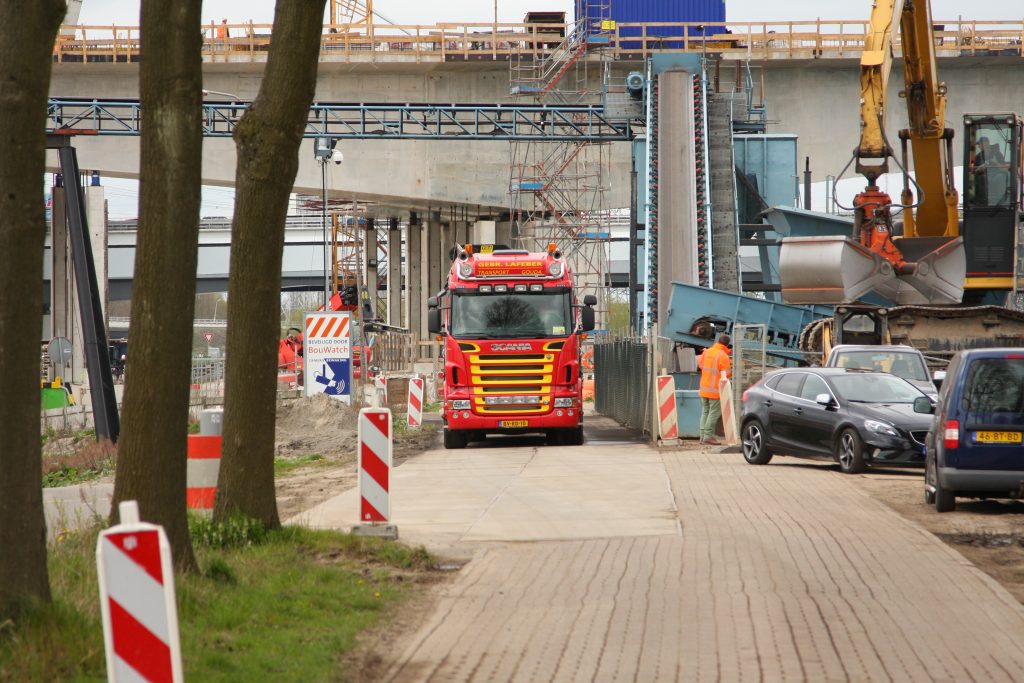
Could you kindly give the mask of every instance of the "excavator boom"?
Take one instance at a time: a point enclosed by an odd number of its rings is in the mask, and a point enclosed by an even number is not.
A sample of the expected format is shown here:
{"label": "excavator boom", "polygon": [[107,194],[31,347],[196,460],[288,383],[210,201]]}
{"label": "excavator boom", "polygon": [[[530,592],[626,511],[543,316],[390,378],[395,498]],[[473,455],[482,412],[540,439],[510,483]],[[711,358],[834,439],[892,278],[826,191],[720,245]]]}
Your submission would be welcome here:
{"label": "excavator boom", "polygon": [[[960,303],[964,288],[965,260],[958,222],[958,197],[952,177],[952,130],[945,127],[946,87],[939,82],[930,7],[928,0],[875,0],[860,66],[860,141],[853,153],[856,171],[867,179],[868,186],[854,199],[855,223],[850,238],[822,237],[783,239],[780,262],[783,299],[788,303],[847,303],[873,291],[897,303]],[[893,58],[893,35],[897,24],[901,32],[904,63],[904,96],[908,113],[908,127],[900,131],[902,163],[897,160],[885,132],[887,86]],[[889,159],[895,160],[903,172],[904,186],[898,206],[875,182],[889,170]],[[908,143],[913,153],[915,180],[909,176]],[[902,209],[902,230],[893,220],[893,208]]]}

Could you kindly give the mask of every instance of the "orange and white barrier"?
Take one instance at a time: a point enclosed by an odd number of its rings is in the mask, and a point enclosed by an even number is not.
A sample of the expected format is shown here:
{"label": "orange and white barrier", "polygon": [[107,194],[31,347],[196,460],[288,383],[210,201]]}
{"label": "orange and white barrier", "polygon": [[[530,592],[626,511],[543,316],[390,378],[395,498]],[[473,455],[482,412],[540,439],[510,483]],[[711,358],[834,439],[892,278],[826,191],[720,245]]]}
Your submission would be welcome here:
{"label": "orange and white barrier", "polygon": [[387,523],[391,517],[390,500],[390,472],[392,465],[392,445],[391,412],[388,408],[364,408],[360,410],[358,424],[360,521],[371,523]]}
{"label": "orange and white barrier", "polygon": [[678,420],[674,377],[667,375],[661,375],[656,377],[657,385],[657,401],[659,413],[659,438],[663,440],[679,439]]}
{"label": "orange and white barrier", "polygon": [[187,453],[186,497],[187,507],[191,510],[212,513],[218,481],[223,438],[219,435],[189,435]]}
{"label": "orange and white barrier", "polygon": [[423,397],[424,395],[424,380],[420,377],[414,377],[409,379],[408,392],[407,415],[407,425],[411,428],[419,428],[422,424]]}
{"label": "orange and white barrier", "polygon": [[100,533],[97,543],[97,565],[108,680],[114,682],[154,681],[183,682],[183,674],[175,597],[173,568],[169,543],[162,527],[140,521],[136,501],[125,501],[118,506],[121,523]]}

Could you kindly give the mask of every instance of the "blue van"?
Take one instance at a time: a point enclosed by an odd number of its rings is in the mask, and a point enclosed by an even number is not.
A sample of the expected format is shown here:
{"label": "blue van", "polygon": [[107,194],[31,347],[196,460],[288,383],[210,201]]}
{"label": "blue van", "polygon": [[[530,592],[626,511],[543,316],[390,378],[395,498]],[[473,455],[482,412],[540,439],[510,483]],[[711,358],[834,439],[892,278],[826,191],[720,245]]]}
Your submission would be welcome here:
{"label": "blue van", "polygon": [[961,350],[951,361],[936,404],[915,403],[915,411],[935,414],[925,445],[925,500],[940,512],[953,511],[956,497],[990,498],[1021,498],[1024,492],[1024,348]]}

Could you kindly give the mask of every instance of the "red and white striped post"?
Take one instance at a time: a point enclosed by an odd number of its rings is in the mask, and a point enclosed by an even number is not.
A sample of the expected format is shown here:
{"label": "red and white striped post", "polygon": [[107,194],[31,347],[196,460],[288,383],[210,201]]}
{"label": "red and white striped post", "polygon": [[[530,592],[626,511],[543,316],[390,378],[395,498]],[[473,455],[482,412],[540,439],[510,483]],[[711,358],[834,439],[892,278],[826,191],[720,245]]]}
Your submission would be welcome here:
{"label": "red and white striped post", "polygon": [[140,522],[137,502],[124,500],[119,507],[121,523],[100,533],[97,543],[97,564],[108,678],[109,682],[144,681],[182,683],[183,675],[170,546],[163,528],[157,525]]}
{"label": "red and white striped post", "polygon": [[411,428],[417,428],[422,426],[422,418],[424,387],[424,381],[422,377],[414,377],[409,380],[408,392],[407,415],[407,425]]}
{"label": "red and white striped post", "polygon": [[661,440],[675,440],[679,438],[676,396],[674,378],[669,375],[658,375],[657,380],[657,399],[659,415],[659,435]]}
{"label": "red and white striped post", "polygon": [[222,450],[222,435],[187,435],[187,453],[186,500],[188,509],[204,513],[212,513],[214,506],[219,474],[219,469]]}
{"label": "red and white striped post", "polygon": [[390,473],[392,466],[392,412],[386,408],[364,408],[360,410],[358,424],[358,477],[360,505],[359,524],[351,530],[357,534],[397,538],[397,527],[389,523],[391,515],[390,496]]}

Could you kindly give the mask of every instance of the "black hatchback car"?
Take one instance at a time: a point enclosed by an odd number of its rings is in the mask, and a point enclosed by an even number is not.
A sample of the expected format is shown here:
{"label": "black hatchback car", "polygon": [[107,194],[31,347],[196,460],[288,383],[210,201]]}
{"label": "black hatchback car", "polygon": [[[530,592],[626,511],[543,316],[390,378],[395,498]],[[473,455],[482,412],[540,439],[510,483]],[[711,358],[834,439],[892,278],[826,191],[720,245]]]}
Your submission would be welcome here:
{"label": "black hatchback car", "polygon": [[771,372],[743,393],[741,420],[741,438],[744,457],[751,464],[767,464],[775,453],[798,455],[824,455],[834,457],[844,473],[860,473],[867,465],[885,463],[920,464],[924,462],[924,444],[932,416],[914,412],[914,401],[925,396],[922,392],[904,379],[885,373],[860,371],[841,368],[794,368]]}

